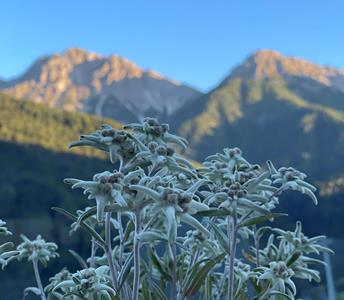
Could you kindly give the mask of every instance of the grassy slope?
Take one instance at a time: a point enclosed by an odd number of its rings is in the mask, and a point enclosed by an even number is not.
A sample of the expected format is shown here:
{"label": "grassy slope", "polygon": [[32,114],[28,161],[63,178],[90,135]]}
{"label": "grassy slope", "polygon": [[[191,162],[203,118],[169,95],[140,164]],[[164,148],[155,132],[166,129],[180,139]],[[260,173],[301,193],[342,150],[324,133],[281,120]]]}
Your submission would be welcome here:
{"label": "grassy slope", "polygon": [[[9,141],[21,144],[32,145],[39,145],[46,149],[55,151],[64,152],[69,151],[67,147],[68,143],[78,138],[81,133],[88,133],[92,132],[102,124],[106,123],[110,124],[114,127],[120,127],[120,123],[110,119],[100,118],[81,113],[73,113],[60,110],[51,109],[45,106],[27,101],[20,101],[7,95],[0,93],[0,140],[5,141]],[[77,153],[85,155],[99,156],[99,153],[86,148],[73,149],[73,153]]]}

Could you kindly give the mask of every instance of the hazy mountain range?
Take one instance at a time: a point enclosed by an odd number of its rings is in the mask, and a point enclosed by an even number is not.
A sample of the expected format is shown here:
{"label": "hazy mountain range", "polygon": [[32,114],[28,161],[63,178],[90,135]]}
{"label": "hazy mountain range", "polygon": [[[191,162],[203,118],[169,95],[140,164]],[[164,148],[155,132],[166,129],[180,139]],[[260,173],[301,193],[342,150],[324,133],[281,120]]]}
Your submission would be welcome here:
{"label": "hazy mountain range", "polygon": [[252,54],[230,72],[219,85],[205,94],[184,84],[168,79],[152,70],[145,70],[128,60],[115,55],[104,56],[73,47],[60,54],[56,54],[38,59],[25,73],[11,80],[0,82],[0,91],[21,99],[26,99],[71,111],[79,111],[111,118],[124,122],[138,121],[145,116],[155,116],[164,121],[168,121],[176,131],[190,139],[191,145],[189,156],[200,160],[210,153],[229,146],[240,146],[250,159],[260,162],[269,157],[285,164],[296,164],[322,179],[343,171],[344,155],[344,70],[322,66],[297,58],[284,56],[276,51],[261,50]]}

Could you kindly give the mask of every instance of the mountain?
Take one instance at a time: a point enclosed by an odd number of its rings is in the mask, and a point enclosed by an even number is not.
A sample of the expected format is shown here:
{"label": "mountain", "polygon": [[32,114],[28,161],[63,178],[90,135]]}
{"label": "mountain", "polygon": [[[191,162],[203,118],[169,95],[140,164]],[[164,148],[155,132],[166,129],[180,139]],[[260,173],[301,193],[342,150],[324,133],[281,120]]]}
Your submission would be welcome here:
{"label": "mountain", "polygon": [[318,65],[296,58],[286,57],[274,51],[266,50],[261,50],[248,57],[242,64],[237,67],[214,89],[197,100],[197,106],[187,105],[173,114],[174,126],[179,132],[191,141],[192,151],[188,154],[197,159],[201,159],[215,151],[220,151],[224,147],[240,147],[251,161],[263,162],[269,158],[279,164],[293,165],[309,173],[314,180],[326,180],[330,177],[343,172],[344,158],[344,71]]}
{"label": "mountain", "polygon": [[8,81],[0,82],[0,88],[3,92],[20,99],[30,99],[38,103],[43,103],[51,107],[56,107],[71,111],[79,111],[115,119],[127,122],[139,120],[148,115],[166,118],[176,110],[201,95],[199,91],[183,84],[166,78],[152,70],[145,70],[126,59],[116,55],[106,56],[88,52],[78,48],[71,48],[60,54],[55,54],[38,59],[23,75]]}
{"label": "mountain", "polygon": [[92,132],[102,124],[109,124],[115,128],[120,128],[121,124],[115,120],[97,117],[82,113],[76,113],[64,111],[60,109],[52,109],[41,104],[33,103],[29,101],[22,101],[0,92],[0,141],[15,143],[19,145],[31,145],[38,146],[50,151],[57,152],[65,152],[99,157],[99,151],[95,151],[90,148],[85,147],[77,149],[68,150],[68,144],[72,141],[78,138],[81,133]]}

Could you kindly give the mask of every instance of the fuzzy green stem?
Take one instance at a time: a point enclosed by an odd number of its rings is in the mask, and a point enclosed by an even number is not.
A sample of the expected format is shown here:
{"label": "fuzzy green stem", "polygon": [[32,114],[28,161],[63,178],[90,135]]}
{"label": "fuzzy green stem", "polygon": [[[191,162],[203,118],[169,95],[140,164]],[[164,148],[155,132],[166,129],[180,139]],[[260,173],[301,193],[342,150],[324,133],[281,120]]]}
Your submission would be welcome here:
{"label": "fuzzy green stem", "polygon": [[106,214],[105,227],[105,244],[106,242],[105,250],[110,270],[111,275],[111,279],[113,286],[117,292],[118,288],[118,285],[117,274],[113,260],[111,242],[111,212],[107,212]]}
{"label": "fuzzy green stem", "polygon": [[119,224],[119,230],[118,228],[119,233],[120,243],[119,263],[119,264],[121,268],[123,263],[124,245],[124,234],[122,224],[122,214],[121,212],[117,212],[117,220]]}
{"label": "fuzzy green stem", "polygon": [[37,259],[34,259],[33,262],[33,266],[35,277],[37,284],[38,287],[41,293],[41,298],[42,300],[46,300],[47,299],[45,294],[44,291],[40,276],[38,268],[38,263]]}
{"label": "fuzzy green stem", "polygon": [[141,231],[141,222],[140,211],[136,211],[134,215],[135,219],[135,225],[134,246],[134,276],[133,289],[133,293],[132,300],[138,300],[140,283],[140,236],[139,238]]}
{"label": "fuzzy green stem", "polygon": [[90,262],[90,266],[92,269],[95,265],[95,256],[97,244],[96,243],[94,237],[92,237],[91,242],[91,251]]}
{"label": "fuzzy green stem", "polygon": [[260,265],[259,250],[260,246],[259,239],[257,235],[257,229],[256,225],[253,226],[254,236],[254,240],[256,252],[256,266],[259,267]]}
{"label": "fuzzy green stem", "polygon": [[234,213],[232,217],[228,217],[228,225],[229,245],[230,249],[229,264],[228,283],[228,287],[227,296],[228,300],[234,300],[234,266],[236,250],[237,242],[237,216],[236,211],[234,208]]}
{"label": "fuzzy green stem", "polygon": [[172,300],[176,300],[177,298],[177,264],[176,245],[176,241],[173,241],[171,246],[172,250],[173,257],[172,274],[172,282],[171,291],[171,295],[170,299]]}

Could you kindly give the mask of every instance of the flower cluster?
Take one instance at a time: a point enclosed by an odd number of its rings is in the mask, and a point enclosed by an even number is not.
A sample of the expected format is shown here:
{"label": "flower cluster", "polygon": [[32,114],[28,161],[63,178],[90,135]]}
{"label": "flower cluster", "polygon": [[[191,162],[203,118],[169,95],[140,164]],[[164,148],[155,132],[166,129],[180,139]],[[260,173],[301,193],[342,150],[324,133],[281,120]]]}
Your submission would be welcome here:
{"label": "flower cluster", "polygon": [[[109,268],[105,266],[96,269],[92,268],[83,269],[73,274],[65,271],[60,272],[59,276],[52,279],[51,282],[51,287],[56,284],[52,290],[52,294],[61,299],[101,299],[104,297],[104,299],[112,299],[116,294],[115,290],[110,286],[109,273]],[[75,296],[79,297],[80,298],[75,298]]]}
{"label": "flower cluster", "polygon": [[28,259],[28,261],[34,261],[41,262],[45,267],[51,258],[55,258],[59,256],[57,252],[56,252],[58,247],[55,243],[51,242],[47,242],[39,235],[33,240],[28,239],[23,233],[21,236],[23,242],[17,246],[16,251],[13,251],[12,255],[7,259],[7,263],[15,259],[20,261],[24,259]]}
{"label": "flower cluster", "polygon": [[312,269],[309,265],[316,263],[322,263],[321,261],[307,255],[312,254],[320,255],[320,252],[326,252],[333,253],[330,249],[319,243],[326,237],[318,236],[309,238],[302,233],[301,223],[297,221],[295,231],[291,232],[282,230],[277,228],[271,229],[278,234],[277,240],[280,241],[276,244],[276,239],[274,234],[270,234],[266,247],[257,251],[256,247],[251,247],[252,254],[257,253],[259,257],[255,257],[255,262],[259,261],[261,265],[256,270],[260,272],[259,280],[268,281],[270,284],[266,292],[267,294],[277,292],[286,293],[290,296],[296,295],[296,288],[292,278],[298,278],[302,279],[320,281],[319,271]]}
{"label": "flower cluster", "polygon": [[[3,268],[5,267],[7,263],[7,259],[11,256],[13,252],[9,251],[13,248],[14,244],[10,242],[7,242],[3,244],[0,244],[0,264],[2,267]],[[12,235],[12,233],[8,230],[6,226],[6,222],[0,219],[0,236],[5,236]]]}
{"label": "flower cluster", "polygon": [[[140,123],[126,125],[120,130],[104,125],[94,133],[81,136],[79,141],[71,143],[71,147],[88,146],[107,152],[116,169],[95,174],[91,180],[69,178],[64,181],[74,189],[81,188],[90,201],[75,213],[58,208],[53,208],[72,220],[71,233],[80,228],[91,237],[90,257],[85,259],[75,252],[70,251],[80,264],[80,270],[73,274],[66,270],[61,271],[50,279],[50,283],[43,289],[38,277],[37,282],[38,288],[28,288],[45,300],[45,293],[61,299],[120,299],[127,300],[150,299],[190,299],[197,294],[203,299],[248,299],[249,290],[259,291],[255,298],[259,300],[284,298],[295,299],[296,291],[294,279],[319,280],[319,272],[311,268],[311,264],[322,262],[312,256],[332,251],[320,243],[325,236],[309,238],[302,232],[301,223],[297,223],[294,233],[264,225],[283,214],[273,211],[278,207],[280,194],[289,188],[310,196],[316,205],[315,188],[306,181],[306,175],[292,168],[277,168],[268,160],[266,167],[248,162],[239,148],[225,148],[223,152],[207,157],[202,165],[197,167],[187,159],[176,152],[187,147],[187,140],[170,133],[168,124],[162,124],[153,118],[146,118]],[[33,242],[23,237],[24,242],[14,250],[0,254],[0,263],[4,264],[10,260],[26,258],[44,263],[57,256],[55,244],[46,242],[39,236]],[[247,251],[240,252],[236,250],[243,239],[251,245]],[[264,247],[262,237],[267,232],[271,232]],[[8,233],[3,225],[0,221],[0,232]]]}
{"label": "flower cluster", "polygon": [[0,235],[11,235],[12,233],[8,230],[6,226],[6,222],[0,219]]}

